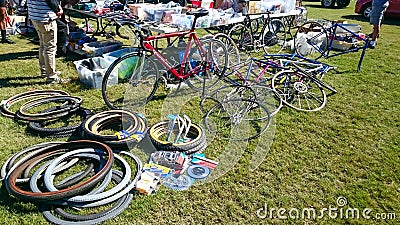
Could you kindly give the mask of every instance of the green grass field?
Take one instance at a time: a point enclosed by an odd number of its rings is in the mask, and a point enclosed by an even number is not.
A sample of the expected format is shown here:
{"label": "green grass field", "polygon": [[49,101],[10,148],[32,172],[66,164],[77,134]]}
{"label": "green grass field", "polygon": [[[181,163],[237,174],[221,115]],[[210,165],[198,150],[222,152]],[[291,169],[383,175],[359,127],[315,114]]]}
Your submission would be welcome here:
{"label": "green grass field", "polygon": [[[148,196],[136,195],[129,207],[120,215],[104,224],[400,224],[400,130],[399,126],[400,100],[400,81],[399,77],[400,65],[400,21],[388,18],[383,26],[377,48],[367,52],[360,72],[355,71],[360,53],[352,53],[323,61],[338,67],[337,71],[329,73],[324,79],[338,90],[338,94],[328,97],[326,108],[314,113],[302,113],[285,107],[277,114],[274,140],[267,156],[256,170],[249,171],[249,163],[255,150],[256,141],[251,142],[230,171],[212,183],[193,187],[187,191],[176,192],[163,187],[154,195]],[[59,85],[46,85],[44,79],[39,77],[39,71],[37,55],[38,46],[29,42],[25,37],[11,36],[16,45],[0,44],[0,99],[6,99],[13,95],[33,89],[61,89],[84,99],[83,106],[97,112],[107,109],[101,96],[101,90],[90,89],[80,84],[77,73],[72,61],[78,59],[72,55],[57,59],[57,69],[62,71],[62,77],[72,79],[72,83]],[[2,163],[14,153],[24,148],[41,142],[52,141],[27,134],[25,123],[18,123],[8,118],[0,117],[0,162]],[[3,186],[0,190],[0,224],[43,224],[47,223],[35,205],[22,202],[9,195]],[[343,19],[362,26],[362,32],[369,34],[372,28],[367,21],[354,13],[354,0],[348,7],[343,9],[328,9],[320,7],[320,2],[303,2],[309,13],[309,18],[322,19]],[[327,210],[319,219],[301,218],[302,209],[315,208],[319,217],[324,208],[340,208],[329,215]],[[148,116],[150,124],[159,120],[161,99],[151,102]],[[220,151],[225,142],[214,142],[205,153],[212,156]],[[360,218],[345,218],[345,211],[349,208],[357,208],[360,212]],[[279,212],[286,216],[295,215],[296,209],[301,213],[298,219],[278,219],[277,208],[283,208]],[[184,106],[189,115],[195,116],[199,109],[196,104],[189,104]],[[263,216],[265,204],[273,213],[273,218],[259,218],[257,212]],[[362,218],[362,211],[365,207],[371,209],[370,219]],[[338,197],[346,197],[347,206],[338,207],[337,203]],[[396,219],[379,219],[371,217],[392,217],[395,213]]]}

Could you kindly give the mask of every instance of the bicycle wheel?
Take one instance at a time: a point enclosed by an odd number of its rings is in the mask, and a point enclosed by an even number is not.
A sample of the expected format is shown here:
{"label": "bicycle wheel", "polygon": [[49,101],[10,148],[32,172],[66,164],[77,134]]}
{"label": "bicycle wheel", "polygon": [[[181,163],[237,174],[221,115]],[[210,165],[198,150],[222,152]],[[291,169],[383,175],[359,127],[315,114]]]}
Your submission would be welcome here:
{"label": "bicycle wheel", "polygon": [[326,102],[326,94],[322,87],[311,78],[305,74],[301,72],[287,71],[281,71],[274,76],[272,80],[272,86],[273,90],[277,92],[284,103],[290,107],[300,111],[317,111],[321,109],[325,106]]}
{"label": "bicycle wheel", "polygon": [[217,33],[219,34],[214,35],[214,39],[221,40],[225,45],[227,50],[228,58],[227,69],[231,68],[231,67],[239,64],[241,60],[240,52],[237,46],[233,40],[227,35],[222,33]]}
{"label": "bicycle wheel", "polygon": [[295,49],[296,53],[304,57],[307,57],[313,59],[318,59],[324,55],[327,50],[329,40],[327,31],[324,26],[319,23],[315,22],[306,22],[298,28],[294,38]]}
{"label": "bicycle wheel", "polygon": [[139,42],[138,41],[136,37],[136,35],[134,31],[135,30],[134,26],[128,23],[124,23],[120,24],[117,24],[116,29],[116,34],[120,37],[127,40],[132,41],[132,45],[134,45]]}
{"label": "bicycle wheel", "polygon": [[264,132],[268,127],[270,123],[270,114],[264,106],[253,100],[249,99],[230,99],[230,100],[217,104],[209,110],[203,120],[203,122],[208,131],[217,135],[222,139],[237,141],[244,141],[256,138]]}
{"label": "bicycle wheel", "polygon": [[263,105],[269,112],[271,117],[272,116],[276,115],[283,105],[283,102],[278,93],[275,91],[268,85],[263,84],[259,83],[253,83],[249,86],[253,91],[255,95],[255,100],[259,103]]}
{"label": "bicycle wheel", "polygon": [[263,34],[263,49],[266,54],[275,54],[280,53],[285,45],[286,41],[286,36],[287,34],[286,27],[283,22],[279,19],[272,19],[272,20],[268,22],[265,26]]}
{"label": "bicycle wheel", "polygon": [[231,28],[228,33],[228,35],[236,44],[240,51],[247,52],[253,51],[255,47],[253,37],[251,32],[250,29],[242,24],[237,24]]}
{"label": "bicycle wheel", "polygon": [[157,65],[151,57],[143,55],[142,53],[136,52],[132,52],[120,57],[112,63],[106,72],[102,82],[102,95],[105,102],[110,109],[121,109],[125,106],[129,105],[131,107],[138,106],[142,106],[150,100],[154,94],[158,86],[159,73]]}
{"label": "bicycle wheel", "polygon": [[186,71],[193,72],[190,78],[186,80],[186,82],[190,88],[196,91],[203,90],[203,86],[206,92],[217,83],[225,72],[228,62],[228,57],[227,50],[224,43],[221,41],[213,38],[201,40],[201,46],[204,51],[206,55],[202,56],[203,54],[198,45],[194,46],[189,53],[186,65]]}

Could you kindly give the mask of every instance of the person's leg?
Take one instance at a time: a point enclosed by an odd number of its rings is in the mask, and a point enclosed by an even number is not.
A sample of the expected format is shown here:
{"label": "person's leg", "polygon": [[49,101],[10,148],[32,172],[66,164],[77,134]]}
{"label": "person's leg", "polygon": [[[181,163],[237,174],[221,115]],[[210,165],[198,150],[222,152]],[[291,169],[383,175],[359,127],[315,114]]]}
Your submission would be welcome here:
{"label": "person's leg", "polygon": [[370,47],[374,48],[376,45],[378,36],[379,36],[381,24],[383,19],[384,14],[389,4],[389,1],[382,5],[379,4],[374,1],[372,7],[372,11],[370,17],[370,24],[374,25],[373,26],[373,31],[371,35],[370,46]]}
{"label": "person's leg", "polygon": [[45,31],[43,35],[44,52],[44,56],[47,74],[48,76],[48,80],[50,80],[58,78],[59,72],[56,71],[56,60],[55,55],[56,57],[57,43],[57,25],[55,20],[49,23],[45,24],[44,25]]}
{"label": "person's leg", "polygon": [[44,47],[45,49],[44,42],[44,35],[45,31],[44,24],[40,22],[32,21],[39,38],[39,65],[42,77],[46,77],[48,76],[47,74],[45,58],[45,54]]}
{"label": "person's leg", "polygon": [[1,43],[4,43],[13,44],[15,43],[11,40],[7,38],[6,27],[7,29],[6,18],[7,16],[6,9],[7,11],[6,7],[0,7],[0,25],[1,39]]}

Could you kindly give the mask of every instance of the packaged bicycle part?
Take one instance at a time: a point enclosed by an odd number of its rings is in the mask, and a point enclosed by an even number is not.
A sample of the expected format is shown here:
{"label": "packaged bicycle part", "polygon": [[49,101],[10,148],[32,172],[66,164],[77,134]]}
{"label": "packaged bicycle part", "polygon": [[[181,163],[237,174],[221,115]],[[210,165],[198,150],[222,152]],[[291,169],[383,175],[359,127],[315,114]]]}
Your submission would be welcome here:
{"label": "packaged bicycle part", "polygon": [[187,190],[193,183],[193,179],[186,175],[181,174],[181,175],[178,176],[174,175],[170,175],[170,176],[166,178],[164,185],[168,188],[173,190],[180,191]]}
{"label": "packaged bicycle part", "polygon": [[187,170],[187,174],[191,177],[195,179],[203,179],[209,176],[210,172],[211,172],[209,168],[204,166],[198,165],[191,165]]}
{"label": "packaged bicycle part", "polygon": [[157,151],[151,154],[151,162],[176,170],[182,170],[188,162],[188,158],[187,157],[184,153],[178,152],[158,151]]}

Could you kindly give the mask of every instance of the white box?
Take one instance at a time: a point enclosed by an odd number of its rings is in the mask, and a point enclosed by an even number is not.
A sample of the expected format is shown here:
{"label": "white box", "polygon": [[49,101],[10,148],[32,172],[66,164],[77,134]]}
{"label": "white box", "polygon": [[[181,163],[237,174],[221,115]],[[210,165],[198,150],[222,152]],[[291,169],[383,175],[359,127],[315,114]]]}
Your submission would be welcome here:
{"label": "white box", "polygon": [[[78,72],[78,74],[80,81],[91,88],[100,89],[102,88],[102,82],[105,74],[108,68],[111,64],[113,62],[111,62],[107,60],[102,57],[93,57],[93,58],[74,61],[75,66]],[[114,85],[118,83],[118,74],[114,73],[110,75],[108,84],[109,86]],[[95,69],[91,69],[87,68],[84,64],[90,64],[90,60],[93,60],[93,63],[99,67]]]}

